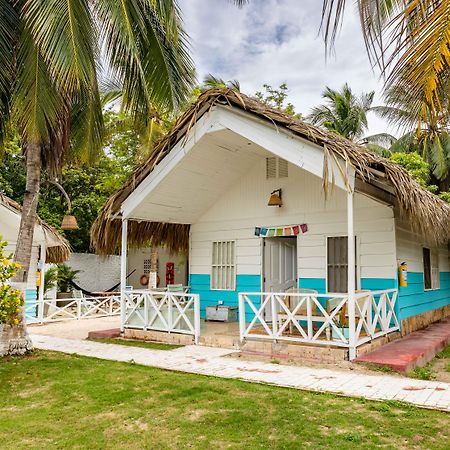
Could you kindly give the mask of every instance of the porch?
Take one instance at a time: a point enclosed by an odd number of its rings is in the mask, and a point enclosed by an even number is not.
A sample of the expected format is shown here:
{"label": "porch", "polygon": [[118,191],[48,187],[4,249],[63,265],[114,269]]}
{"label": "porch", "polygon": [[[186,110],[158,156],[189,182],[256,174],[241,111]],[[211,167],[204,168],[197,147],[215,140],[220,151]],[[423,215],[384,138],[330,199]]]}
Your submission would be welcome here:
{"label": "porch", "polygon": [[300,292],[270,293],[255,292],[251,293],[239,293],[238,322],[224,323],[202,322],[200,316],[200,295],[191,293],[181,293],[144,290],[125,292],[123,299],[120,330],[130,337],[139,337],[167,342],[193,343],[219,347],[244,349],[258,353],[268,353],[266,344],[281,344],[314,347],[319,355],[323,352],[320,348],[341,350],[336,352],[341,359],[354,359],[361,347],[378,339],[384,344],[383,338],[400,330],[395,308],[397,297],[397,289],[357,292],[353,296],[354,305],[353,314],[350,313],[349,303],[351,298],[348,294]]}

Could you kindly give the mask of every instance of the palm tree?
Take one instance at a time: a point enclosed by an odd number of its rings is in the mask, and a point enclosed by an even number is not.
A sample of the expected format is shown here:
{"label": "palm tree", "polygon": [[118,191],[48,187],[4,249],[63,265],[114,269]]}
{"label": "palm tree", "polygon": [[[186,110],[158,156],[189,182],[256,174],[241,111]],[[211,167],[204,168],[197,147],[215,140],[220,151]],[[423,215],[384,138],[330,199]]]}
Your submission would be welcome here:
{"label": "palm tree", "polygon": [[193,66],[186,50],[186,37],[182,30],[180,15],[176,0],[123,0],[119,2],[103,0],[0,0],[0,139],[11,125],[18,129],[26,158],[27,178],[17,248],[14,258],[22,267],[14,281],[26,282],[29,269],[36,211],[39,195],[41,169],[43,165],[55,171],[60,167],[69,148],[74,147],[87,157],[94,155],[101,145],[103,129],[101,104],[99,92],[98,73],[118,80],[122,90],[122,107],[136,118],[150,117],[155,108],[167,111],[175,108],[184,101],[193,81]]}
{"label": "palm tree", "polygon": [[[396,86],[410,91],[412,98],[416,98],[415,107],[420,107],[425,101],[427,110],[435,114],[440,114],[445,111],[440,99],[440,93],[448,84],[450,69],[449,53],[450,43],[450,24],[449,20],[450,0],[423,0],[419,1],[401,0],[357,0],[357,4],[364,37],[369,54],[373,61],[377,62],[386,76],[386,89]],[[322,9],[322,26],[327,44],[333,44],[342,21],[347,0],[323,0]]]}
{"label": "palm tree", "polygon": [[388,120],[390,124],[395,126],[402,131],[402,135],[398,140],[392,137],[384,141],[388,146],[390,153],[401,152],[416,152],[428,162],[435,178],[442,183],[447,179],[450,171],[450,118],[449,101],[447,90],[439,93],[439,100],[443,108],[440,114],[434,109],[430,108],[425,98],[419,99],[415,98],[410,90],[406,89],[402,86],[392,86],[385,94],[386,106],[373,107],[372,110],[382,118]]}
{"label": "palm tree", "polygon": [[340,91],[332,89],[328,87],[323,91],[322,96],[326,101],[326,103],[313,108],[306,120],[315,125],[320,125],[333,132],[353,141],[357,141],[361,139],[368,126],[367,119],[367,112],[371,110],[374,95],[373,91],[369,93],[364,93],[358,98],[346,83]]}

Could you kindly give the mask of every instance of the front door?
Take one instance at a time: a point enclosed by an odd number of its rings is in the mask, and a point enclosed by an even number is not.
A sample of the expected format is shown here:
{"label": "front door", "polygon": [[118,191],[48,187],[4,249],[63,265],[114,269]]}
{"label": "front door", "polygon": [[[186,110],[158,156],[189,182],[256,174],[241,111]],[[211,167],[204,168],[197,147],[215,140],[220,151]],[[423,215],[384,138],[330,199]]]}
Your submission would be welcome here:
{"label": "front door", "polygon": [[[264,243],[264,257],[263,266],[264,292],[285,292],[290,288],[297,287],[297,239],[294,237],[277,237],[273,238],[265,238]],[[271,319],[271,309],[269,304],[265,312],[266,321]]]}

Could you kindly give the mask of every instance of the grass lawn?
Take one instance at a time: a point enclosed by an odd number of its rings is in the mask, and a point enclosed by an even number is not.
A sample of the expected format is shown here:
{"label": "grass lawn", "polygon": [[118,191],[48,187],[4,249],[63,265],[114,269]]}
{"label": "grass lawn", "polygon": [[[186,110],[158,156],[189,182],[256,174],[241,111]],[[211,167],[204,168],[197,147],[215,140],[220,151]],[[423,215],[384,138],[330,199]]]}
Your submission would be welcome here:
{"label": "grass lawn", "polygon": [[435,379],[439,381],[450,382],[450,344],[442,350],[436,354],[435,358],[423,367],[417,367],[411,372],[407,375],[417,378],[426,380],[430,380]]}
{"label": "grass lawn", "polygon": [[161,343],[135,340],[119,338],[90,338],[87,340],[104,343],[112,344],[116,344],[128,346],[139,347],[156,350],[169,350],[176,349],[182,347],[181,345],[177,345]]}
{"label": "grass lawn", "polygon": [[248,383],[166,371],[142,366],[47,352],[37,352],[28,358],[0,360],[0,447],[5,449],[36,448],[72,448],[175,449],[194,448],[203,449],[244,448],[248,449],[351,448],[440,449],[449,448],[449,416],[444,413],[420,409],[394,402],[373,402]]}

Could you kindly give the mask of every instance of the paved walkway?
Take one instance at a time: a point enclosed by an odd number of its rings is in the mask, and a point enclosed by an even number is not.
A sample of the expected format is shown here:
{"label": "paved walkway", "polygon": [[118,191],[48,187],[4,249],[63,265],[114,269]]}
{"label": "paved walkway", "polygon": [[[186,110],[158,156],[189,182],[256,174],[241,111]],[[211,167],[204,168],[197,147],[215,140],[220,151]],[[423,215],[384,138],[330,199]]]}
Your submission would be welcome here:
{"label": "paved walkway", "polygon": [[245,361],[240,359],[223,357],[234,352],[233,350],[200,346],[188,346],[168,351],[118,345],[40,335],[31,335],[34,345],[40,349],[71,353],[108,360],[127,362],[133,361],[138,364],[172,370],[227,378],[242,379],[246,381],[265,383],[285,387],[308,390],[327,392],[376,400],[397,400],[411,403],[418,406],[434,408],[450,412],[450,383],[416,380],[385,375],[370,375],[326,369],[280,365],[256,361]]}
{"label": "paved walkway", "polygon": [[357,358],[357,362],[369,363],[380,366],[389,367],[400,372],[407,372],[413,369],[418,365],[423,366],[428,362],[432,360],[436,354],[450,342],[450,317],[442,321],[432,324],[426,328],[412,333],[402,338],[387,344],[374,351]]}

